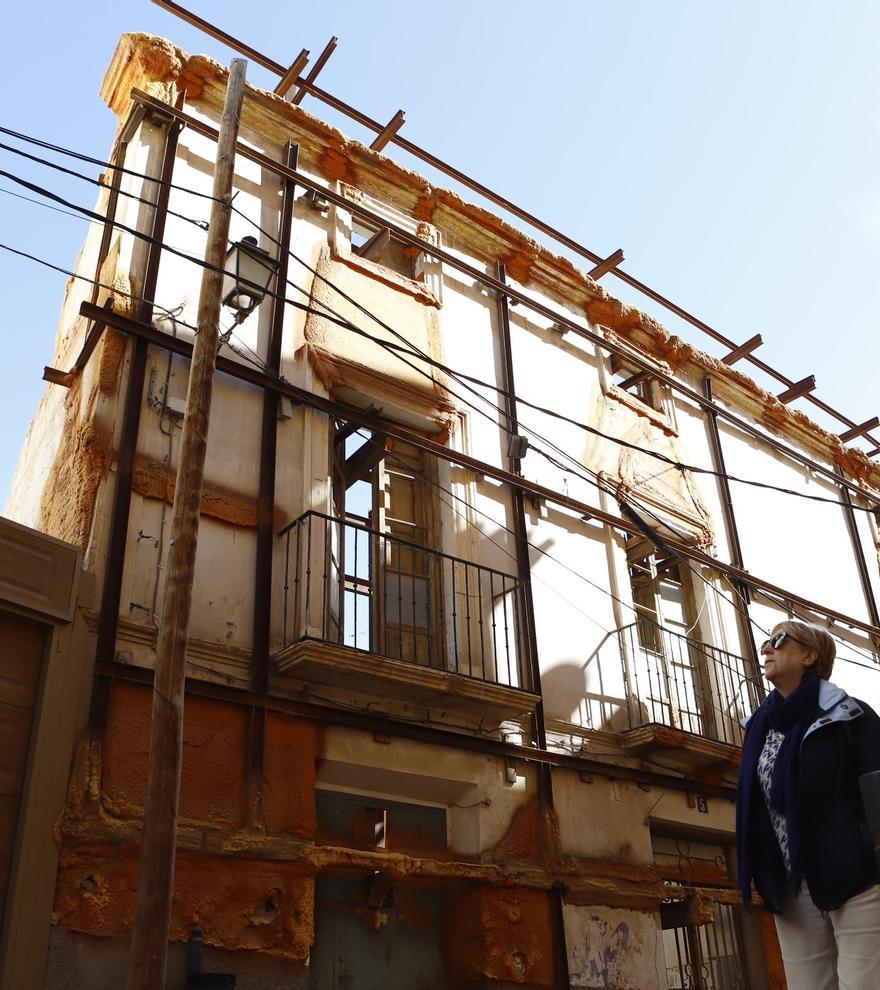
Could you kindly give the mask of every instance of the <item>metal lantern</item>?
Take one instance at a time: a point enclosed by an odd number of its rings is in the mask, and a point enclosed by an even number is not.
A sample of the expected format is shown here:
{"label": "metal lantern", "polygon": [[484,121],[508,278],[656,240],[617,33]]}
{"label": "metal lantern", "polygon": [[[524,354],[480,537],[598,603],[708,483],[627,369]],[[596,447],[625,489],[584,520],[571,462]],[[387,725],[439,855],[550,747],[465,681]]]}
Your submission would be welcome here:
{"label": "metal lantern", "polygon": [[246,236],[231,246],[226,257],[222,304],[236,311],[240,319],[246,316],[261,302],[278,267],[278,261],[266,251],[258,246],[256,237]]}

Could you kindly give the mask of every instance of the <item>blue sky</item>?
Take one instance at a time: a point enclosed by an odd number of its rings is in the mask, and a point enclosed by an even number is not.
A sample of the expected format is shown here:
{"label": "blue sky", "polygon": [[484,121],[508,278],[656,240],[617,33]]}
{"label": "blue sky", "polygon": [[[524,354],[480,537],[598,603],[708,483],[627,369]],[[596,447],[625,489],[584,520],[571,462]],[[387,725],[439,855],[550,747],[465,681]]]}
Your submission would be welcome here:
{"label": "blue sky", "polygon": [[[192,0],[185,5],[279,62],[289,62],[305,46],[315,58],[332,34],[340,44],[321,76],[321,85],[378,120],[406,110],[406,136],[603,255],[622,246],[627,270],[737,342],[763,333],[762,358],[796,380],[815,372],[818,396],[860,422],[880,411],[877,394],[880,234],[880,126],[878,120],[880,4],[851,0],[832,5],[807,2],[603,2],[563,0],[425,4],[385,0],[304,5],[252,0],[248,5]],[[192,53],[204,52],[228,64],[234,53],[148,1],[53,3],[14,6],[7,15],[4,93],[0,124],[104,159],[110,149],[116,121],[97,95],[120,33],[138,30],[164,35]],[[4,427],[0,441],[0,504],[5,497],[19,449],[43,389],[42,366],[49,362],[66,278],[0,251],[4,303],[2,381]],[[85,223],[1,193],[0,241],[70,268],[85,234]],[[61,178],[0,150],[0,166],[92,207],[95,188]],[[645,305],[676,332],[714,354],[723,352],[698,332]],[[369,135],[307,98],[304,105],[360,139]],[[248,81],[272,89],[277,77],[251,64]],[[607,289],[637,302],[621,282],[606,276]],[[0,175],[0,189],[31,195]]]}

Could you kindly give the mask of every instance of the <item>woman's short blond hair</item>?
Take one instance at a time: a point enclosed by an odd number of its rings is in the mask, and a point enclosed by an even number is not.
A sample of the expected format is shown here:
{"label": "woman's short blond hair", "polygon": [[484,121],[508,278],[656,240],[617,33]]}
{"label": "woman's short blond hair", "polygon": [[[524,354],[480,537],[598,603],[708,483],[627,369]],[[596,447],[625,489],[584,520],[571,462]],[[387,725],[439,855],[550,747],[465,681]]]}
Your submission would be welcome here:
{"label": "woman's short blond hair", "polygon": [[816,651],[817,657],[814,666],[819,677],[824,680],[828,680],[831,675],[836,655],[836,646],[833,638],[828,631],[818,626],[795,620],[788,620],[777,624],[774,630],[789,633],[791,637],[801,644]]}

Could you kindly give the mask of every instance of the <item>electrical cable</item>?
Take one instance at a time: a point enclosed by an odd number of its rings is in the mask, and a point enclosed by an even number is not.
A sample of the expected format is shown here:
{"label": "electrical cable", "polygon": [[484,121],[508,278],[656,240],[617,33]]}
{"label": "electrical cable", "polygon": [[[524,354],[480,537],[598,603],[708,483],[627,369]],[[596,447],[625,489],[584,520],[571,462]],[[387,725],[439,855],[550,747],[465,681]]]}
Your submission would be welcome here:
{"label": "electrical cable", "polygon": [[[72,204],[62,198],[57,196],[51,192],[8,173],[4,172],[0,172],[0,174],[6,175],[9,178],[33,190],[38,192],[66,205],[71,206],[85,215],[97,220],[106,219],[97,214],[92,211],[79,207],[75,204]],[[178,250],[167,244],[163,244],[162,246],[185,259],[204,267],[209,268],[215,268],[215,270],[220,270],[213,266],[194,257]],[[387,346],[391,342],[381,341],[375,338],[353,325],[348,321],[341,318],[338,318],[332,321],[338,323],[347,329],[352,329],[356,332],[361,333],[368,337],[375,340],[375,342],[381,346]],[[113,221],[115,226],[127,231],[133,235],[154,243],[158,243],[155,238],[150,237],[117,222]],[[298,308],[304,309],[310,312],[316,312],[313,307],[308,307],[297,303],[293,300],[270,292],[267,295],[275,296],[283,302],[294,306]],[[400,339],[405,341],[405,338],[380,320],[367,310],[362,307],[353,300],[350,300],[370,316],[393,333]],[[396,353],[396,356],[406,364],[418,373],[422,374],[429,378],[432,382],[436,383],[434,378],[405,359],[400,353]],[[447,386],[446,389],[450,394],[464,402],[471,408],[483,415],[487,415],[481,410],[478,410],[473,404],[464,400]],[[686,561],[686,564],[693,572],[699,576],[701,580],[706,581],[707,585],[715,590],[716,594],[722,594],[719,590],[710,584],[706,580],[696,569],[692,567],[690,563]],[[482,401],[491,406],[495,405],[483,396],[474,389],[467,386],[464,386],[469,388],[469,391],[474,392]],[[557,450],[559,450],[562,455],[570,459],[574,463],[580,465],[580,462],[575,460],[571,455],[552,444]],[[579,471],[569,472],[567,473],[572,473],[593,484],[597,484],[592,479],[588,478]],[[551,443],[542,437],[537,432],[526,427],[522,427],[546,442]],[[507,417],[509,415],[502,410],[497,406],[493,407],[503,416]],[[540,453],[548,457],[551,463],[554,463],[553,459],[546,455],[546,452],[542,451],[538,448],[534,448]],[[426,355],[422,355],[416,348],[416,353],[418,353],[421,359],[432,360]],[[288,283],[293,285],[299,291],[305,293],[305,290],[293,283]],[[339,291],[332,281],[325,278],[324,280]],[[335,312],[322,301],[321,302],[331,313]],[[495,424],[495,421],[491,417],[487,417],[495,425],[501,426],[502,430],[504,427],[499,424]],[[735,609],[737,607],[731,600],[722,595],[727,601],[734,605]],[[836,505],[840,505],[839,502],[832,500],[827,500]],[[320,315],[324,318],[330,318],[326,315],[319,312],[317,315]],[[567,470],[557,463],[556,466],[563,470]],[[807,496],[812,499],[818,499],[818,496]],[[799,495],[800,493],[791,492],[791,494]],[[27,256],[39,261],[40,259],[33,258],[33,256]],[[451,373],[454,378],[456,373]],[[292,255],[297,261],[296,255]],[[24,252],[15,252],[19,254]],[[508,430],[506,431],[509,433],[512,431]],[[488,387],[493,388],[493,386],[488,386],[487,382]],[[862,508],[861,506],[857,506],[858,508]]]}
{"label": "electrical cable", "polygon": [[[732,482],[839,507],[842,503],[836,499],[815,495],[752,479],[743,478],[713,469],[683,462],[664,454],[605,433],[590,425],[510,393],[494,384],[454,370],[423,353],[419,353],[419,359],[456,378],[462,385],[465,380],[481,385],[540,413],[563,421],[593,435],[658,460],[682,472],[686,471],[726,479]],[[411,353],[416,353],[404,336],[398,333],[293,252],[289,250],[289,256],[338,292],[348,301],[402,341]],[[60,148],[0,127],[0,133],[9,133],[21,139],[109,168],[116,168],[128,174],[138,176],[152,182],[161,181],[142,173]],[[1,143],[1,148],[102,187],[108,188],[98,180]],[[281,242],[240,210],[233,205],[231,209],[277,246],[281,247]],[[319,301],[336,318],[330,322],[340,322],[369,339],[374,337],[343,318],[323,301]],[[168,182],[171,188],[211,200],[216,198],[191,188]],[[204,231],[208,224],[168,209],[169,214],[193,224]],[[169,250],[203,267],[211,267],[194,256],[183,254],[166,244]],[[873,506],[851,505],[854,510],[875,513],[880,509],[880,500]],[[120,189],[119,193],[151,206],[156,206],[152,201]],[[59,200],[96,220],[100,216],[63,200]],[[113,220],[114,225],[136,236],[146,236]],[[288,279],[286,283],[305,295],[311,295],[305,289]],[[874,497],[860,489],[852,492],[857,496],[869,500]],[[35,187],[5,172],[0,173],[37,191]],[[295,300],[284,298],[284,302],[297,306]],[[276,294],[267,292],[270,297],[278,298]],[[44,190],[43,194],[58,198]]]}

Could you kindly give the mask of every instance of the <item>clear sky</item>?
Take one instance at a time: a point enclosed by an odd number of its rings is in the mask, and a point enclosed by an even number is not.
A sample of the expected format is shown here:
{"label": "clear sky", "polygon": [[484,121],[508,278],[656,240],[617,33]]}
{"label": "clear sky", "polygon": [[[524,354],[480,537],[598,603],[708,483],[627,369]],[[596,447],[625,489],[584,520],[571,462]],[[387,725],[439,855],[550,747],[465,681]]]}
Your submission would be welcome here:
{"label": "clear sky", "polygon": [[[820,397],[860,422],[880,411],[876,387],[880,309],[880,141],[878,135],[880,4],[866,0],[843,0],[835,5],[799,0],[720,2],[552,0],[467,0],[430,4],[399,0],[342,0],[314,4],[188,0],[183,4],[285,65],[305,46],[316,57],[332,34],[340,44],[321,76],[321,85],[380,121],[406,110],[404,135],[603,255],[624,248],[625,269],[738,342],[762,332],[764,359],[795,380],[814,372]],[[15,4],[6,12],[2,125],[105,159],[114,137],[115,119],[97,96],[120,33],[142,30],[166,36],[192,53],[207,53],[227,64],[235,53],[146,0],[98,0],[77,4],[52,1],[39,5]],[[5,497],[19,449],[43,389],[42,366],[49,362],[66,278],[1,250],[4,430],[0,436],[0,504]],[[72,268],[86,223],[0,192],[0,242]],[[95,188],[59,176],[0,149],[0,167],[92,207]],[[698,332],[653,309],[672,330],[713,353],[723,352]],[[332,115],[308,96],[303,105],[369,143],[373,135]],[[248,81],[272,89],[278,78],[252,63]],[[632,300],[622,283],[606,275],[605,287]],[[32,195],[0,175],[0,189]]]}

